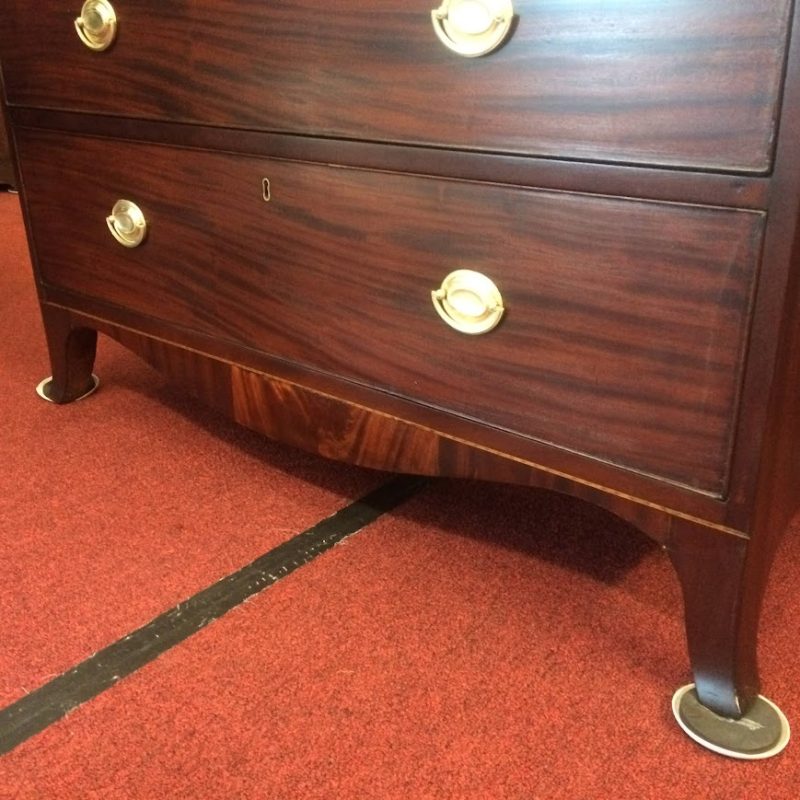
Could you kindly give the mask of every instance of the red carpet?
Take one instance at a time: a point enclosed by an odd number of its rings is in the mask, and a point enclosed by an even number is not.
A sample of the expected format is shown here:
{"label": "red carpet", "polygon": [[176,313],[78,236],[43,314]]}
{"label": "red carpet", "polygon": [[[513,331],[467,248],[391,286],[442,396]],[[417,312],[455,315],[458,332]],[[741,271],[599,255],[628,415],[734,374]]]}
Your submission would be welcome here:
{"label": "red carpet", "polygon": [[7,704],[180,601],[231,572],[385,480],[385,476],[339,466],[272,443],[221,419],[164,385],[157,374],[111,340],[100,339],[97,369],[102,389],[84,402],[57,408],[40,400],[33,388],[47,373],[47,359],[16,196],[0,193],[0,386],[0,418],[2,422],[0,489],[0,611],[3,621],[0,654],[0,706]]}
{"label": "red carpet", "polygon": [[[367,799],[626,798],[795,799],[800,785],[800,751],[795,740],[779,758],[741,764],[704,751],[681,734],[668,709],[672,691],[689,680],[677,583],[665,556],[650,542],[604,512],[559,496],[519,488],[443,481],[262,593],[0,759],[0,798],[126,798],[318,798]],[[7,702],[63,669],[355,497],[384,477],[349,469],[269,444],[180,399],[124,350],[100,341],[102,391],[86,403],[55,410],[32,394],[45,363],[29,280],[15,259],[23,259],[7,221],[10,199],[0,194],[2,340],[4,463],[0,501],[2,542],[2,684]],[[777,562],[765,608],[761,659],[765,690],[800,731],[800,665],[798,661],[800,526],[797,519]]]}

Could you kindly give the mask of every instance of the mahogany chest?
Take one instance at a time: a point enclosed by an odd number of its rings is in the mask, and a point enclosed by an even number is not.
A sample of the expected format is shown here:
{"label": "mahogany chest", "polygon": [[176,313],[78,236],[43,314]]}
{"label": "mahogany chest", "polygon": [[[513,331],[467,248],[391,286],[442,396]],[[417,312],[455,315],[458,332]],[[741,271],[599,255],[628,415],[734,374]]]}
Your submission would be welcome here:
{"label": "mahogany chest", "polygon": [[687,637],[695,684],[677,692],[672,705],[685,732],[718,752],[752,759],[775,754],[788,740],[788,722],[760,693],[756,660],[758,615],[772,557],[800,494],[800,330],[797,239],[800,192],[800,55],[791,0],[446,0],[440,5],[392,0],[205,0],[165,3],[148,0],[41,0],[35,26],[23,0],[4,0],[0,50],[8,119],[53,373],[38,389],[45,399],[64,404],[90,393],[97,331],[116,338],[195,394],[249,427],[332,458],[389,470],[490,479],[549,488],[593,501],[632,522],[668,549],[684,589]]}

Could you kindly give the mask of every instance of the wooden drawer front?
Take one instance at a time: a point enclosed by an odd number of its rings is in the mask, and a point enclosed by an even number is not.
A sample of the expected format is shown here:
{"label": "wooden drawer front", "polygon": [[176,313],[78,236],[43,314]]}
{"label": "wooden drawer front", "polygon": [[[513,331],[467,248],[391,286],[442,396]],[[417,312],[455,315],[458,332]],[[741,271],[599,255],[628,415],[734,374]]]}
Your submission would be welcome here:
{"label": "wooden drawer front", "polygon": [[268,2],[261,0],[198,0],[194,3],[115,0],[119,35],[110,49],[96,54],[80,43],[73,25],[80,1],[42,0],[33,9],[28,1],[6,0],[0,38],[9,97],[16,104],[349,138],[433,144],[476,150],[741,171],[764,171],[769,168],[790,0],[559,0],[514,0],[516,23],[504,47],[480,59],[454,55],[435,36],[429,11],[439,0],[376,3],[363,0]]}
{"label": "wooden drawer front", "polygon": [[[742,352],[764,215],[754,212],[587,196],[174,149],[159,146],[24,133],[19,150],[43,282],[105,300],[454,413],[716,494],[724,490]],[[472,336],[453,331],[435,313],[430,294],[450,271],[464,267],[482,272],[499,286],[507,311],[500,325],[488,334]],[[116,244],[104,220],[119,196],[139,203],[150,225],[146,241],[134,250]],[[270,179],[270,202],[261,198],[263,177]]]}

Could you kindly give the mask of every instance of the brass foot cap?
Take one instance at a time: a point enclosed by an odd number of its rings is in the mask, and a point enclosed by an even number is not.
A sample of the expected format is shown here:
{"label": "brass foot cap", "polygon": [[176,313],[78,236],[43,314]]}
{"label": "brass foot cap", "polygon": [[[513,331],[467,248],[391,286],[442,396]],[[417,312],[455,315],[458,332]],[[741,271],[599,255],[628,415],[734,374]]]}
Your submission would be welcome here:
{"label": "brass foot cap", "polygon": [[786,717],[774,703],[759,695],[747,713],[741,719],[732,719],[718,715],[700,703],[693,683],[679,689],[673,696],[672,705],[673,712],[679,724],[687,735],[703,746],[719,754],[734,758],[746,760],[764,759],[779,754],[786,746],[790,737],[790,728]]}
{"label": "brass foot cap", "polygon": [[[43,399],[49,402],[55,402],[48,394],[48,390],[52,380],[52,375],[39,383],[36,388],[37,394]],[[83,399],[94,393],[97,389],[99,385],[99,379],[97,375],[92,374],[92,385],[86,392],[75,399],[75,401]]]}

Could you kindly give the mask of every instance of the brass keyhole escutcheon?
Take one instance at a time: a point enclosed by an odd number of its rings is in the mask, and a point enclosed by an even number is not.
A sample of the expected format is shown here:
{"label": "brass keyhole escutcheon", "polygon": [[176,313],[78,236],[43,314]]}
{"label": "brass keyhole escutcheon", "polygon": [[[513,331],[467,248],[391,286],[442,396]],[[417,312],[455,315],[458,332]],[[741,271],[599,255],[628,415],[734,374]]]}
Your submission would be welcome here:
{"label": "brass keyhole escutcheon", "polygon": [[115,39],[117,31],[117,18],[114,9],[108,0],[85,0],[79,17],[75,19],[75,26],[77,34],[85,46],[94,51],[102,51],[108,48]]}

